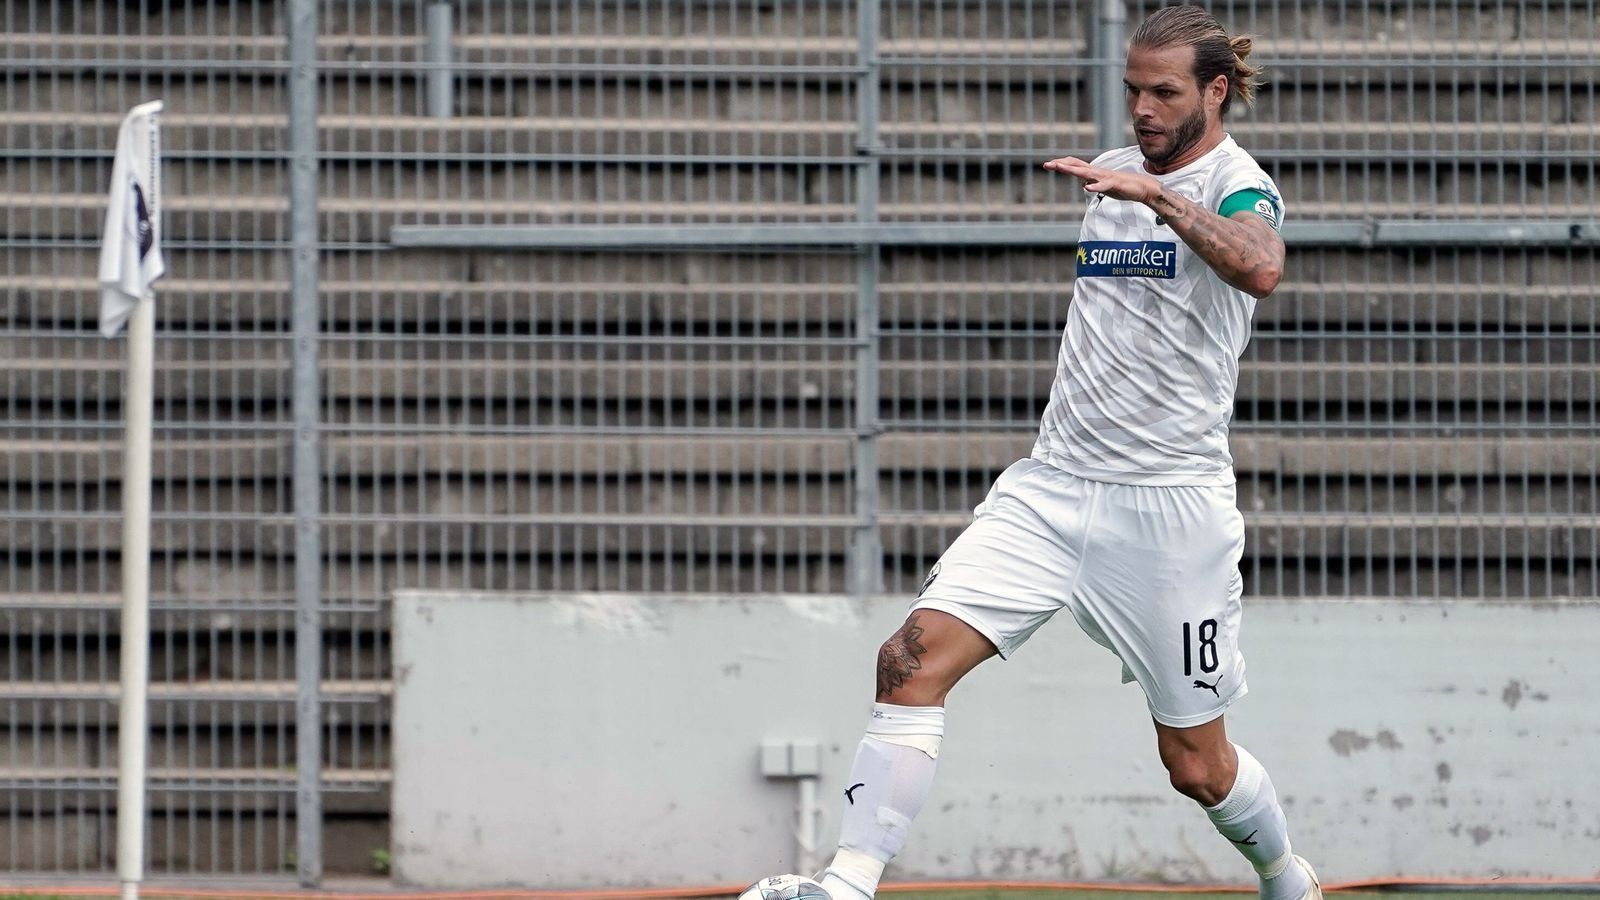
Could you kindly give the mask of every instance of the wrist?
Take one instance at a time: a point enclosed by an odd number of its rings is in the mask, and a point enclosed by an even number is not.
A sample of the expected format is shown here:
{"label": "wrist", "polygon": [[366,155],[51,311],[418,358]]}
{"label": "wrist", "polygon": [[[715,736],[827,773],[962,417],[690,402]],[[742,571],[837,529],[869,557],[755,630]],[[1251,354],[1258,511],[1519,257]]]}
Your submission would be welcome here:
{"label": "wrist", "polygon": [[1159,214],[1169,216],[1181,213],[1181,208],[1178,197],[1167,193],[1157,182],[1145,203]]}

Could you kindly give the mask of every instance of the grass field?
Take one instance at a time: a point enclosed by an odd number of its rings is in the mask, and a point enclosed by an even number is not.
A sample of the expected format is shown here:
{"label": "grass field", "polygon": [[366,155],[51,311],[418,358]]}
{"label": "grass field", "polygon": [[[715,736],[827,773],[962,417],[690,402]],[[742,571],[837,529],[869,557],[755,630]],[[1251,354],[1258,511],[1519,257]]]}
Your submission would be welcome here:
{"label": "grass field", "polygon": [[[938,891],[920,892],[901,889],[879,895],[884,898],[926,898],[930,900],[1247,900],[1254,895],[1241,892],[1224,893],[1150,892],[1131,890],[1102,891],[1016,890]],[[1535,896],[1549,896],[1553,892],[1462,890],[1430,890],[1385,891],[1339,891],[1336,896],[1341,900],[1528,900]],[[1563,900],[1600,900],[1600,884],[1589,890],[1561,890],[1557,896]],[[727,894],[698,900],[728,900]]]}
{"label": "grass field", "polygon": [[[900,887],[880,894],[886,900],[901,897],[931,900],[1246,900],[1254,896],[1243,892],[1185,892],[1181,890],[999,890],[917,890]],[[1529,900],[1534,897],[1557,897],[1561,900],[1600,900],[1600,884],[1590,887],[1556,887],[1515,890],[1446,890],[1431,888],[1401,890],[1338,890],[1338,900]],[[250,892],[207,892],[197,889],[192,895],[170,890],[149,890],[146,894],[154,900],[219,900],[283,900],[300,894],[308,900],[329,895],[312,892],[279,892],[257,895]],[[100,895],[115,896],[115,889],[57,894],[41,889],[0,892],[0,900],[83,900]],[[552,892],[517,892],[509,890],[503,894],[492,892],[478,893],[476,900],[491,897],[533,897],[554,899],[561,896]],[[406,891],[333,895],[341,900],[357,897],[369,897],[373,900],[406,900]],[[681,897],[677,900],[731,900],[732,894],[715,894],[702,897]],[[430,900],[448,895],[429,894]],[[583,894],[570,894],[565,897],[582,898]]]}
{"label": "grass field", "polygon": [[[1000,890],[985,891],[946,892],[928,895],[941,900],[1070,900],[1179,900],[1248,900],[1255,895],[1240,892],[1222,893],[1184,893],[1125,891],[1032,891]],[[1339,900],[1530,900],[1530,892],[1450,891],[1430,890],[1423,891],[1337,891]],[[1600,885],[1593,890],[1560,894],[1561,898],[1584,898],[1588,900],[1600,900]],[[894,896],[909,897],[913,894],[899,894]]]}

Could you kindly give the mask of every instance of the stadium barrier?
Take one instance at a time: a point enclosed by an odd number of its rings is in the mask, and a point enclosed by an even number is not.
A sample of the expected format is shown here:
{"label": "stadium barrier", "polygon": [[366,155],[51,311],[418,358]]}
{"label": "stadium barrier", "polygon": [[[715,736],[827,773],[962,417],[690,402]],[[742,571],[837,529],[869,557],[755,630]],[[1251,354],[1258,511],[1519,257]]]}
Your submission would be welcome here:
{"label": "stadium barrier", "polygon": [[[149,873],[319,880],[323,872],[387,877],[392,867],[390,593],[396,589],[905,595],[913,591],[999,469],[1026,451],[1052,375],[1071,269],[1039,236],[1065,235],[1082,214],[1081,191],[1038,168],[1040,160],[1115,144],[1115,5],[1085,0],[583,0],[552,4],[508,0],[80,3],[16,0],[0,38],[0,196],[0,474],[0,864],[13,873],[104,874],[111,867],[119,623],[121,348],[97,337],[94,267],[117,120],[135,102],[164,98],[166,279],[158,284]],[[1211,7],[1234,30],[1254,33],[1270,79],[1255,107],[1232,112],[1229,130],[1269,168],[1288,198],[1289,277],[1257,313],[1232,424],[1250,596],[1292,602],[1368,596],[1394,604],[1592,602],[1600,593],[1600,431],[1595,86],[1600,40],[1592,5],[1575,0],[1219,1]],[[556,228],[516,247],[418,245],[425,229]],[[786,228],[792,245],[730,248],[769,227]],[[631,227],[660,229],[646,250]],[[632,234],[630,251],[594,249]],[[1154,4],[1127,4],[1130,26]]]}
{"label": "stadium barrier", "polygon": [[[731,883],[805,868],[807,820],[820,814],[825,843],[833,836],[852,758],[869,713],[875,646],[903,620],[905,599],[813,595],[702,595],[401,592],[395,597],[394,800],[396,877],[414,887],[457,890],[495,886],[602,889]],[[1229,710],[1229,734],[1271,767],[1294,838],[1329,883],[1403,879],[1588,879],[1594,877],[1593,826],[1600,812],[1590,770],[1600,664],[1585,648],[1600,622],[1600,603],[1392,602],[1343,598],[1247,603],[1241,647],[1248,663],[1249,693]],[[1139,688],[1121,684],[1118,659],[1084,637],[1069,616],[1058,616],[1009,660],[986,662],[951,695],[937,785],[891,875],[898,881],[1045,881],[1237,884],[1250,872],[1195,805],[1170,789]],[[796,781],[815,777],[819,809],[807,809]],[[768,758],[783,749],[804,769],[790,775]]]}

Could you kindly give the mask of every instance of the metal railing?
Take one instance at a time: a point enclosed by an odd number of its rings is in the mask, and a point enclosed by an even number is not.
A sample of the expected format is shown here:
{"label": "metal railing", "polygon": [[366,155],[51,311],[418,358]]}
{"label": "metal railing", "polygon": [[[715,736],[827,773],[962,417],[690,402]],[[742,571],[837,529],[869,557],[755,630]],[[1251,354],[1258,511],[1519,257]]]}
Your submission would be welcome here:
{"label": "metal railing", "polygon": [[[1150,7],[1083,0],[582,2],[299,0],[286,4],[50,4],[11,4],[0,41],[0,192],[7,196],[0,289],[0,465],[3,502],[0,858],[13,870],[108,871],[115,611],[120,360],[94,335],[93,266],[115,123],[134,101],[165,96],[169,278],[160,284],[154,584],[152,874],[382,872],[386,855],[387,595],[396,588],[867,592],[913,590],[999,468],[1027,451],[1055,366],[1081,197],[1038,162],[1117,144],[1121,37]],[[1229,128],[1285,188],[1291,268],[1279,293],[1259,306],[1234,414],[1234,452],[1250,534],[1243,568],[1253,594],[1547,599],[1597,594],[1597,431],[1597,30],[1592,4],[1233,0],[1213,7],[1231,29],[1255,32],[1271,78],[1255,108],[1232,113]]]}

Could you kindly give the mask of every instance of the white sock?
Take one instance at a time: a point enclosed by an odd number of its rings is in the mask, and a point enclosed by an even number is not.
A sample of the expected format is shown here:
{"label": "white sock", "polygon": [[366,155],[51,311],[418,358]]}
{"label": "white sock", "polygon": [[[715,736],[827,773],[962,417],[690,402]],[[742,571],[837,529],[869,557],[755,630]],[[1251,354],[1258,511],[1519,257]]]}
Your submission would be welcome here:
{"label": "white sock", "polygon": [[875,703],[866,734],[860,744],[848,780],[838,851],[820,883],[835,900],[863,900],[874,896],[886,864],[904,848],[910,823],[921,810],[930,792],[944,729],[944,710],[940,707],[908,707]]}
{"label": "white sock", "polygon": [[1260,877],[1260,894],[1263,900],[1298,900],[1310,887],[1310,879],[1301,866],[1292,864],[1292,854],[1285,817],[1270,779],[1261,764],[1242,747],[1234,745],[1238,761],[1238,771],[1233,787],[1222,803],[1215,807],[1203,807],[1219,832],[1231,842],[1250,862]]}

